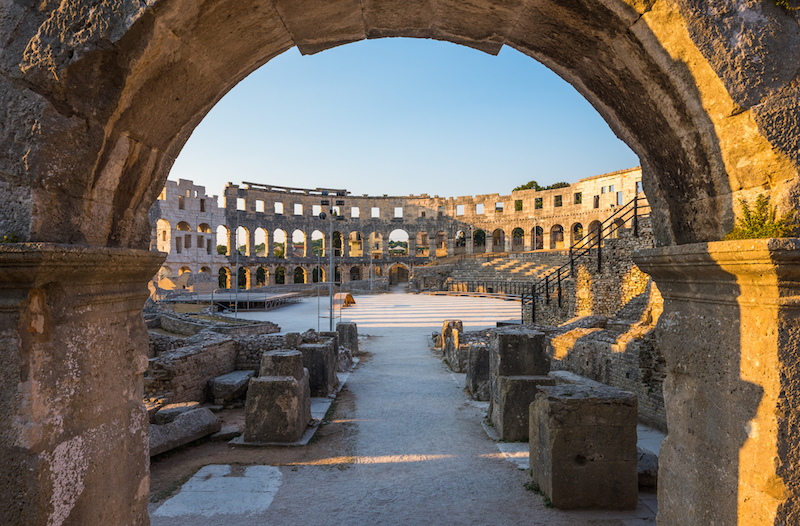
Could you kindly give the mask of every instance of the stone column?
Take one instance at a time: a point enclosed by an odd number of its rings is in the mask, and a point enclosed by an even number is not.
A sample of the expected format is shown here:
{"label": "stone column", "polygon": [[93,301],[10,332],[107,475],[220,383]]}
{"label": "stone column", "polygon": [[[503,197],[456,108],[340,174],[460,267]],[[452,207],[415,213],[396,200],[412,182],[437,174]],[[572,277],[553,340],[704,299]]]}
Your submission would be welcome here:
{"label": "stone column", "polygon": [[680,526],[800,524],[800,437],[797,432],[800,422],[800,304],[800,239],[763,239],[663,247],[640,252],[634,259],[639,268],[652,275],[664,299],[664,310],[657,323],[656,340],[668,365],[664,393],[669,433],[661,447],[658,484],[659,524]]}
{"label": "stone column", "polygon": [[491,233],[490,232],[486,232],[485,239],[485,253],[489,253],[493,252],[493,237]]}
{"label": "stone column", "polygon": [[345,238],[345,232],[342,232],[342,258],[346,258],[349,257],[349,247],[350,249],[349,242],[350,244],[349,236],[349,232]]}
{"label": "stone column", "polygon": [[436,233],[432,236],[429,235],[429,258],[436,258]]}
{"label": "stone column", "polygon": [[412,257],[416,257],[416,233],[411,234],[410,232],[409,236],[408,245],[408,256],[414,258]]}
{"label": "stone column", "polygon": [[504,232],[504,248],[506,253],[512,252],[513,234],[505,234]]}
{"label": "stone column", "polygon": [[383,260],[388,260],[389,254],[389,232],[381,232],[382,238],[382,243],[381,248],[382,246],[381,256]]}
{"label": "stone column", "polygon": [[143,405],[143,374],[147,367],[148,335],[142,319],[142,307],[148,295],[147,284],[165,258],[162,253],[128,249],[91,248],[64,244],[0,244],[0,347],[2,388],[0,398],[0,452],[3,474],[0,478],[0,524],[44,525],[49,524],[150,524],[147,515],[149,481],[148,417]]}
{"label": "stone column", "polygon": [[251,229],[253,230],[248,230],[246,254],[248,256],[255,256],[255,229]]}
{"label": "stone column", "polygon": [[473,255],[474,251],[474,234],[473,230],[469,230],[469,236],[467,237],[466,246],[466,250],[467,254],[472,255]]}
{"label": "stone column", "polygon": [[448,235],[447,242],[447,255],[452,257],[455,253],[455,237],[452,235]]}

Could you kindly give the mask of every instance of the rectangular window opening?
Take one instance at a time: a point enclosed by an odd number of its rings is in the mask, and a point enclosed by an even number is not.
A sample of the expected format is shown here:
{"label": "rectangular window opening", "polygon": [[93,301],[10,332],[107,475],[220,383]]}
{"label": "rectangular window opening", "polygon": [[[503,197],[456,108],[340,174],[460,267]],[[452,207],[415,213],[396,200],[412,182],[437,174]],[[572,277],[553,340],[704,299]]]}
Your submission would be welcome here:
{"label": "rectangular window opening", "polygon": [[182,210],[185,209],[185,200],[184,196],[179,196],[178,203],[178,208]]}
{"label": "rectangular window opening", "polygon": [[643,192],[642,182],[641,181],[637,181],[636,184],[636,193],[638,194]]}
{"label": "rectangular window opening", "polygon": [[394,218],[403,218],[403,208],[401,207],[394,207]]}
{"label": "rectangular window opening", "polygon": [[303,205],[298,203],[295,203],[294,206],[294,215],[303,215]]}
{"label": "rectangular window opening", "polygon": [[319,217],[320,213],[322,212],[322,208],[321,205],[312,205],[312,215],[315,217]]}
{"label": "rectangular window opening", "polygon": [[495,212],[498,213],[503,213],[504,209],[504,203],[502,202],[496,202],[495,205]]}
{"label": "rectangular window opening", "polygon": [[563,203],[561,194],[556,196],[554,196],[554,207],[561,207]]}
{"label": "rectangular window opening", "polygon": [[256,212],[258,212],[262,213],[265,211],[265,207],[264,200],[256,200]]}
{"label": "rectangular window opening", "polygon": [[523,201],[521,200],[516,200],[515,203],[515,211],[520,212],[518,211],[523,211]]}
{"label": "rectangular window opening", "polygon": [[245,199],[243,198],[237,198],[237,210],[244,211],[246,210],[245,201]]}
{"label": "rectangular window opening", "polygon": [[275,202],[274,205],[274,213],[277,215],[282,215],[283,213],[283,203],[281,202]]}
{"label": "rectangular window opening", "polygon": [[478,204],[476,204],[476,208],[475,213],[478,215],[483,215],[484,213],[484,204],[482,203]]}
{"label": "rectangular window opening", "polygon": [[622,206],[624,204],[623,201],[623,193],[622,191],[618,191],[616,196],[617,200],[617,204],[618,206]]}
{"label": "rectangular window opening", "polygon": [[576,204],[577,205],[582,203],[582,193],[580,192],[578,192],[574,194],[574,204]]}
{"label": "rectangular window opening", "polygon": [[360,216],[360,212],[359,207],[351,207],[351,218],[359,218]]}
{"label": "rectangular window opening", "polygon": [[600,197],[599,195],[595,195],[593,198],[593,208],[595,209],[599,208],[600,204]]}
{"label": "rectangular window opening", "polygon": [[459,216],[463,216],[464,214],[464,205],[462,204],[456,206],[456,215]]}
{"label": "rectangular window opening", "polygon": [[200,210],[201,212],[205,212],[205,199],[200,199]]}
{"label": "rectangular window opening", "polygon": [[378,207],[371,207],[371,217],[374,218],[379,218],[380,216],[380,208]]}
{"label": "rectangular window opening", "polygon": [[538,197],[536,198],[535,199],[535,209],[542,209],[543,207],[543,199],[542,197]]}

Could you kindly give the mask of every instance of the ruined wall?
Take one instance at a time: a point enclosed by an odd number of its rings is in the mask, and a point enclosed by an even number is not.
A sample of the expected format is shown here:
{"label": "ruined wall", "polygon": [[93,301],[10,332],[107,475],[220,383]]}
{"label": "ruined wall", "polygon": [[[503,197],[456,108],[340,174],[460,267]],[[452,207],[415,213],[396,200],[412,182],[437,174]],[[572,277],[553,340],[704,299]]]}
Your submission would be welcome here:
{"label": "ruined wall", "polygon": [[205,400],[208,380],[235,370],[237,354],[236,343],[230,338],[209,332],[205,332],[184,340],[186,345],[166,352],[150,360],[144,379],[144,394],[146,398],[163,398],[166,403],[174,403]]}
{"label": "ruined wall", "polygon": [[[548,301],[543,294],[536,300],[535,323],[550,325],[559,325],[576,316],[599,315],[613,317],[633,299],[641,295],[651,282],[650,277],[639,269],[632,260],[634,251],[654,247],[654,242],[652,230],[649,218],[641,218],[639,224],[639,237],[634,237],[631,228],[619,229],[617,238],[604,240],[601,255],[600,271],[597,270],[597,249],[592,249],[587,256],[575,263],[575,278],[571,279],[566,275],[562,275],[561,305],[559,307],[558,292],[551,289]],[[531,312],[529,308],[525,312],[525,323],[531,323]],[[660,295],[655,294],[651,300],[660,305]]]}
{"label": "ruined wall", "polygon": [[286,348],[286,344],[285,337],[280,335],[270,335],[268,336],[255,336],[239,338],[235,341],[236,349],[236,357],[235,366],[237,370],[259,370],[261,361],[261,357],[264,352],[273,350]]}

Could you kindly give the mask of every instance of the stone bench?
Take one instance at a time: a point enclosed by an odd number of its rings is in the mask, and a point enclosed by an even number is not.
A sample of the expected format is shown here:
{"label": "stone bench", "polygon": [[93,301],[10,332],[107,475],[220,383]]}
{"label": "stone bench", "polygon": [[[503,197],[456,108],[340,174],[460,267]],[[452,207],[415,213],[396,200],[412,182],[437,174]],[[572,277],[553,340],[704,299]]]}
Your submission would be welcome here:
{"label": "stone bench", "polygon": [[635,509],[638,501],[637,450],[637,399],[635,394],[606,386],[599,387],[575,384],[539,388],[539,392],[529,410],[529,440],[531,474],[543,493],[559,509],[594,508],[599,509]]}

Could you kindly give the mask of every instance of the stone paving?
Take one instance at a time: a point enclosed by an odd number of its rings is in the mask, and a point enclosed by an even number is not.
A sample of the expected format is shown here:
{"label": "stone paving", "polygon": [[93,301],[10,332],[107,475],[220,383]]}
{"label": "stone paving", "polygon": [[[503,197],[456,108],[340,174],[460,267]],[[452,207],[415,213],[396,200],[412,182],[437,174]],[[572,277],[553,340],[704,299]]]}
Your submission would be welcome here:
{"label": "stone paving", "polygon": [[[329,417],[343,432],[334,439],[323,435],[308,448],[317,447],[326,454],[310,454],[290,462],[265,461],[265,466],[205,466],[173,498],[150,506],[152,526],[224,525],[379,524],[495,525],[612,526],[655,525],[655,494],[641,494],[638,509],[626,512],[592,511],[566,512],[547,508],[542,498],[523,487],[531,478],[518,464],[522,456],[511,444],[496,443],[482,428],[484,405],[467,400],[463,390],[463,375],[452,375],[429,348],[429,337],[445,317],[464,319],[465,331],[491,326],[494,321],[518,316],[519,304],[490,299],[456,298],[393,294],[356,297],[356,306],[345,309],[342,321],[356,321],[368,357],[350,376],[342,398]],[[239,313],[248,317],[264,316],[280,325],[285,332],[316,328],[316,301],[266,313]],[[231,463],[238,452],[223,452],[220,457]]]}

